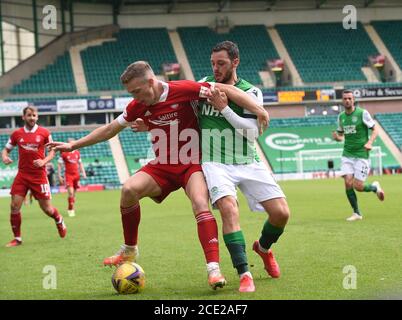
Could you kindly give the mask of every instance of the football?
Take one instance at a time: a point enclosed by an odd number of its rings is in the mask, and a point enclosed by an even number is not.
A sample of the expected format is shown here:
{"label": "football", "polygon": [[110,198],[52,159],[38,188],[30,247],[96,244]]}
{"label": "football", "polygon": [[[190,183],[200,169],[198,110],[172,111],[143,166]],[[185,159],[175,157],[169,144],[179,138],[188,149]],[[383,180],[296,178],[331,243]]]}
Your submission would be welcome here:
{"label": "football", "polygon": [[145,275],[144,271],[141,266],[133,262],[125,262],[117,268],[112,276],[112,284],[116,291],[120,294],[132,294],[141,292],[145,286]]}

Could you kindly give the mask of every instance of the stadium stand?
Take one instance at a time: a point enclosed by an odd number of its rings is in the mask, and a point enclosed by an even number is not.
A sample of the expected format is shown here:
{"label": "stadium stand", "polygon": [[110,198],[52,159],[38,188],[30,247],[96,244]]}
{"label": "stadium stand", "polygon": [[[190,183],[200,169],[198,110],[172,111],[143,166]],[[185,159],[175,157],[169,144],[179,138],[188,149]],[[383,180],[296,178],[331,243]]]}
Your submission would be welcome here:
{"label": "stadium stand", "polygon": [[402,36],[402,20],[398,20],[396,21],[374,21],[371,23],[374,27],[377,32],[397,63],[402,69],[402,52],[401,48]]}
{"label": "stadium stand", "polygon": [[16,94],[41,93],[62,92],[76,92],[76,88],[71,64],[69,52],[65,52],[63,55],[58,57],[53,64],[48,65],[47,67],[32,75],[31,76],[12,88],[11,93]]}
{"label": "stadium stand", "polygon": [[148,158],[149,153],[151,146],[151,144],[148,138],[148,132],[143,132],[133,133],[131,129],[128,128],[119,133],[119,137],[126,160],[126,161],[130,174],[132,174],[140,167],[139,163],[139,159],[144,159]]}
{"label": "stadium stand", "polygon": [[304,82],[308,83],[321,82],[360,81],[367,81],[363,73],[360,69],[367,64],[367,59],[369,55],[377,54],[377,50],[365,31],[361,23],[357,23],[357,30],[345,30],[340,23],[320,23],[318,24],[283,24],[275,25],[290,55]]}
{"label": "stadium stand", "polygon": [[[120,183],[109,144],[107,141],[84,148],[80,150],[82,160],[86,170],[90,169],[95,174],[91,175],[88,175],[87,179],[81,179],[81,185],[96,184],[113,185],[120,185]],[[76,131],[74,132],[53,132],[52,137],[54,141],[62,141],[66,142],[68,138],[78,139],[90,133],[87,131]],[[58,156],[56,156],[53,162],[57,161]]]}
{"label": "stadium stand", "polygon": [[278,58],[279,56],[266,30],[266,27],[262,25],[254,25],[252,26],[237,26],[231,29],[229,33],[219,34],[207,27],[183,27],[177,29],[181,38],[184,47],[196,81],[211,74],[210,59],[211,48],[221,41],[228,40],[236,42],[239,46],[241,62],[237,72],[239,76],[256,85],[262,85],[258,72],[266,69],[266,60]]}
{"label": "stadium stand", "polygon": [[379,122],[383,128],[391,138],[395,144],[398,148],[398,149],[402,151],[402,113],[393,113],[383,114],[379,113],[381,114],[376,114],[375,117]]}
{"label": "stadium stand", "polygon": [[98,91],[119,90],[123,89],[119,79],[121,74],[129,64],[137,60],[145,60],[149,62],[157,75],[160,72],[162,64],[168,62],[177,62],[166,28],[145,28],[143,29],[121,29],[116,36],[116,41],[110,41],[98,46],[90,47],[81,52],[81,56],[88,87],[88,91]]}

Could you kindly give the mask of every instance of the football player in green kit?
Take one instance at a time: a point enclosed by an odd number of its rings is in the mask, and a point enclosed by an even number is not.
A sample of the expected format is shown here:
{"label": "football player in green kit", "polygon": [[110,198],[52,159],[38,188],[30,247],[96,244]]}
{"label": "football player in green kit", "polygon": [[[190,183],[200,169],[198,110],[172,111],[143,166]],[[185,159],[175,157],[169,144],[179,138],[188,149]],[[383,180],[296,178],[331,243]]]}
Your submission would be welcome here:
{"label": "football player in green kit", "polygon": [[[225,95],[219,94],[219,90],[214,90],[214,98],[200,104],[198,117],[202,135],[202,167],[208,186],[211,202],[220,211],[222,219],[223,237],[234,267],[236,268],[240,278],[239,292],[251,292],[255,291],[253,279],[248,267],[246,252],[246,242],[239,221],[239,208],[237,200],[236,186],[240,189],[247,199],[250,210],[266,212],[269,218],[263,224],[260,238],[253,243],[253,250],[262,258],[266,271],[272,277],[277,279],[280,275],[280,269],[271,249],[271,245],[276,242],[283,232],[289,218],[290,212],[284,193],[271,174],[257,156],[255,145],[255,140],[258,136],[257,120],[255,115],[227,100]],[[239,50],[236,44],[230,41],[223,41],[213,48],[211,54],[211,63],[214,74],[201,80],[232,85],[248,93],[262,106],[263,99],[261,90],[244,80],[238,77],[236,71],[240,61]],[[228,144],[225,139],[234,142]]]}
{"label": "football player in green kit", "polygon": [[[384,200],[385,194],[377,180],[371,184],[365,182],[370,171],[369,160],[369,153],[378,134],[378,129],[375,124],[368,111],[359,107],[355,106],[353,92],[349,90],[345,90],[342,95],[342,99],[345,110],[339,114],[337,131],[333,132],[333,138],[337,141],[344,141],[344,147],[341,162],[341,171],[345,182],[346,194],[353,211],[353,215],[346,219],[348,221],[355,221],[362,220],[362,215],[359,209],[355,190],[362,192],[374,192],[380,201]],[[369,138],[369,129],[372,131]]]}

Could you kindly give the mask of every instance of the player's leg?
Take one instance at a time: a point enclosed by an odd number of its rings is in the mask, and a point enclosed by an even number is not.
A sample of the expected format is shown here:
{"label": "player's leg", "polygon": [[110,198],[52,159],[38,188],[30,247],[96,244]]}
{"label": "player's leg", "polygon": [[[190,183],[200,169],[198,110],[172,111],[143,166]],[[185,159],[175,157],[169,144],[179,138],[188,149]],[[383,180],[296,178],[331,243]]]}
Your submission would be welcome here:
{"label": "player's leg", "polygon": [[162,192],[161,188],[151,175],[143,171],[139,171],[125,182],[122,188],[121,194],[120,207],[121,218],[123,229],[124,239],[124,243],[116,254],[110,257],[104,259],[104,265],[116,265],[120,264],[124,261],[134,261],[138,255],[138,249],[137,245],[138,237],[138,231],[141,215],[140,205],[139,200],[144,197],[158,197]]}
{"label": "player's leg", "polygon": [[226,283],[226,279],[222,276],[219,265],[219,251],[218,230],[216,221],[209,208],[208,195],[208,191],[202,171],[192,172],[185,185],[185,191],[190,200],[191,200],[193,212],[197,222],[197,227],[198,237],[203,249],[207,265],[208,279],[210,285],[214,290],[218,287],[223,287]]}
{"label": "player's leg", "polygon": [[68,196],[68,215],[71,217],[75,216],[74,203],[75,205],[75,190],[73,186],[71,185],[70,184],[67,188]]}
{"label": "player's leg", "polygon": [[66,236],[67,230],[63,217],[59,213],[57,209],[52,204],[50,198],[50,194],[49,192],[49,197],[40,197],[34,193],[34,195],[38,202],[40,207],[44,213],[55,221],[58,232],[60,237],[63,238]]}
{"label": "player's leg", "polygon": [[272,245],[277,242],[280,237],[283,233],[286,225],[290,216],[290,211],[286,199],[283,197],[267,200],[260,203],[268,214],[268,220],[264,223],[259,240],[255,241],[253,245],[253,250],[259,254],[263,260],[265,269],[271,277],[276,278],[280,277],[280,269],[271,249]]}
{"label": "player's leg", "polygon": [[227,248],[230,254],[233,267],[236,269],[240,279],[240,283],[239,292],[254,292],[255,288],[252,276],[249,269],[246,252],[246,244],[244,236],[240,226],[239,217],[239,210],[237,200],[234,196],[229,195],[219,199],[215,202],[220,212],[222,220],[223,237]]}
{"label": "player's leg", "polygon": [[241,181],[239,187],[247,199],[250,210],[255,211],[264,211],[268,214],[268,218],[263,225],[260,238],[253,243],[253,249],[262,259],[266,270],[270,276],[276,278],[280,276],[279,266],[274,257],[271,248],[272,244],[276,242],[282,234],[289,218],[290,212],[285,196],[282,190],[275,180],[273,176],[262,163],[254,163],[238,167],[240,168],[238,175],[241,175]]}
{"label": "player's leg", "polygon": [[9,247],[13,247],[22,244],[21,231],[21,225],[22,219],[20,211],[24,200],[26,196],[28,191],[28,187],[26,179],[19,172],[12,183],[10,194],[11,194],[10,217],[10,222],[14,236],[14,239],[9,242],[6,246]]}
{"label": "player's leg", "polygon": [[374,181],[372,184],[365,182],[368,176],[370,169],[368,160],[362,159],[358,159],[355,163],[355,175],[354,173],[355,178],[353,186],[356,191],[363,192],[374,192],[377,196],[380,201],[383,201],[385,197],[385,194],[378,181]]}
{"label": "player's leg", "polygon": [[17,195],[16,194],[11,196],[10,215],[10,223],[14,237],[15,238],[5,245],[7,246],[5,247],[14,247],[19,245],[22,244],[21,229],[21,224],[22,220],[21,213],[20,211],[25,198],[25,196]]}
{"label": "player's leg", "polygon": [[341,157],[341,174],[344,179],[345,190],[348,201],[353,210],[353,215],[345,220],[349,221],[361,220],[362,216],[359,210],[357,198],[353,185],[354,180],[355,176],[355,160],[347,157]]}

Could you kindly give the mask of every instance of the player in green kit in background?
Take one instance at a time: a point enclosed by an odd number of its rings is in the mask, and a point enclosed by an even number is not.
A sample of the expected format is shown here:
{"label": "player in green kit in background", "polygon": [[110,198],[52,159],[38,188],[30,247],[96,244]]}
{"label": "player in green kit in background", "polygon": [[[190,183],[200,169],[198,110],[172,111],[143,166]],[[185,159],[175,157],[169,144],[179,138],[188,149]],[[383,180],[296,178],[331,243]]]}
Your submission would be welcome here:
{"label": "player in green kit in background", "polygon": [[[378,181],[369,184],[365,182],[370,171],[369,160],[369,153],[378,134],[378,129],[375,124],[368,111],[355,106],[353,92],[349,90],[345,90],[342,95],[343,105],[345,109],[338,117],[338,126],[337,131],[333,132],[333,138],[337,141],[344,141],[344,148],[341,161],[341,171],[345,182],[346,194],[350,204],[354,211],[351,217],[347,218],[347,221],[356,221],[362,219],[362,215],[358,207],[358,203],[356,194],[354,190],[361,192],[375,192],[380,201],[384,201],[384,193]],[[369,128],[372,132],[369,139]]]}
{"label": "player in green kit in background", "polygon": [[[239,221],[239,209],[237,201],[236,189],[238,186],[248,200],[249,208],[253,211],[264,211],[268,214],[268,218],[263,227],[260,238],[253,243],[253,250],[261,256],[266,270],[271,277],[276,278],[280,276],[280,270],[271,250],[271,245],[276,242],[283,232],[289,218],[290,212],[284,194],[272,175],[258,158],[255,146],[255,140],[258,135],[258,129],[256,116],[230,102],[228,106],[226,96],[215,89],[214,97],[208,103],[204,103],[199,106],[199,122],[202,133],[202,166],[208,187],[212,204],[219,209],[221,214],[224,240],[230,254],[233,265],[237,270],[240,278],[239,292],[251,292],[255,291],[253,279],[248,267],[246,252],[246,242]],[[216,82],[232,85],[250,94],[262,107],[263,101],[261,90],[237,76],[236,70],[239,64],[239,51],[236,43],[225,41],[218,44],[212,49],[211,62],[214,75],[205,78],[200,81]]]}

